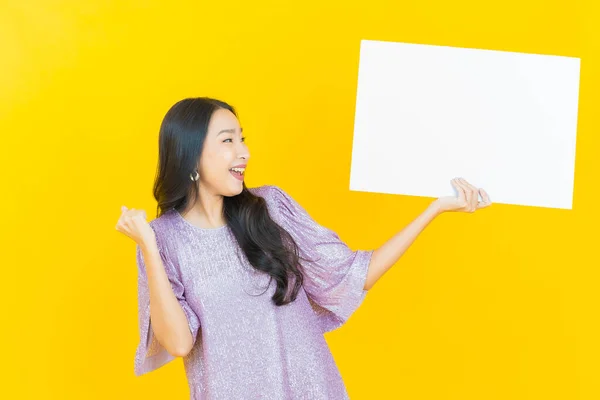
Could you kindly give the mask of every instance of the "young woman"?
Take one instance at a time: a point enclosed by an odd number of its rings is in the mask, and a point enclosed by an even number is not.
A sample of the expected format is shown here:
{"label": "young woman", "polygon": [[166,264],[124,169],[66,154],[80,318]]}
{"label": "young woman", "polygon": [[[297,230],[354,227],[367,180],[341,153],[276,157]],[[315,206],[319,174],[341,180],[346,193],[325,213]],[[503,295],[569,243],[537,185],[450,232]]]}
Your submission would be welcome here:
{"label": "young woman", "polygon": [[[168,111],[161,125],[159,136],[159,164],[153,192],[158,203],[157,218],[147,223],[145,211],[123,207],[116,229],[137,242],[139,318],[140,341],[136,351],[134,371],[137,376],[159,368],[177,357],[183,357],[192,399],[348,399],[346,389],[323,335],[341,326],[360,305],[369,289],[400,257],[435,216],[447,211],[472,212],[491,204],[485,192],[460,179],[452,180],[459,196],[438,198],[408,226],[376,250],[352,250],[331,230],[318,224],[288,193],[273,184],[248,189],[244,182],[244,173],[250,157],[235,110],[225,102],[210,98],[189,98],[178,102]],[[477,201],[480,192],[484,202]]]}

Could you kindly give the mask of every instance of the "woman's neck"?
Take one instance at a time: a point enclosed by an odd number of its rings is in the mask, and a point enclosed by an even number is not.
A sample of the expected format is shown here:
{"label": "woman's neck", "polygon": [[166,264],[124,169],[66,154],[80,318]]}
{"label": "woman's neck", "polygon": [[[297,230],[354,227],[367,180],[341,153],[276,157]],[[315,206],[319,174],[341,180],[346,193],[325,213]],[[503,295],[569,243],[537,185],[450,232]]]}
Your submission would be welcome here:
{"label": "woman's neck", "polygon": [[194,205],[189,207],[182,213],[186,220],[194,224],[203,228],[213,228],[220,227],[226,224],[226,221],[223,216],[223,197],[224,196],[201,192],[199,198]]}

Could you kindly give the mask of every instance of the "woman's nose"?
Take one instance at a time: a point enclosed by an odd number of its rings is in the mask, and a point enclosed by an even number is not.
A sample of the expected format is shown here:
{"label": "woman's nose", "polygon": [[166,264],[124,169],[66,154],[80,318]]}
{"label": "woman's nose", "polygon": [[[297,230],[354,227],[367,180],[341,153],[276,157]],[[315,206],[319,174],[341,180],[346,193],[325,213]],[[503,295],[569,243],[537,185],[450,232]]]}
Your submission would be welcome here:
{"label": "woman's nose", "polygon": [[239,149],[238,156],[247,160],[250,158],[250,153],[248,147],[245,145],[244,144],[240,150]]}

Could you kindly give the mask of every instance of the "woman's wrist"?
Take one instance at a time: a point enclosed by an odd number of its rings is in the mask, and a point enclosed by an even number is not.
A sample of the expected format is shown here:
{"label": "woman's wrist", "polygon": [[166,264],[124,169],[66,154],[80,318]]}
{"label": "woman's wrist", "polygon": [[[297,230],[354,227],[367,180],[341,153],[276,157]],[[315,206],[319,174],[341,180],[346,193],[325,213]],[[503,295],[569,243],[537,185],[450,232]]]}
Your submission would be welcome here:
{"label": "woman's wrist", "polygon": [[139,244],[141,251],[146,254],[151,254],[158,253],[158,246],[155,237],[150,237],[152,238],[142,239],[142,240]]}
{"label": "woman's wrist", "polygon": [[437,199],[430,203],[429,208],[436,216],[442,214],[447,211],[439,199]]}

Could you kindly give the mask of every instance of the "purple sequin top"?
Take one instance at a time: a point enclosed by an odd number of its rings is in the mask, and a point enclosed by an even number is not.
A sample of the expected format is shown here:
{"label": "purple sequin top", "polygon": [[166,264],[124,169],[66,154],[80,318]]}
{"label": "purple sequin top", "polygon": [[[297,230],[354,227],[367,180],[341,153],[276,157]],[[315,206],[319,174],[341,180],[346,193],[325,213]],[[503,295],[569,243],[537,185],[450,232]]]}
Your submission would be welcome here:
{"label": "purple sequin top", "polygon": [[[301,256],[315,262],[301,261],[305,271],[303,287],[293,303],[277,307],[271,299],[276,287],[274,279],[266,291],[270,275],[252,268],[227,225],[217,228],[201,228],[191,224],[174,209],[149,222],[155,232],[159,250],[174,293],[188,318],[189,327],[195,340],[193,349],[183,360],[192,399],[348,399],[347,391],[323,334],[341,326],[361,304],[367,293],[364,289],[368,267],[373,251],[352,250],[331,230],[316,223],[300,205],[278,186],[265,185],[248,190],[265,199],[271,218],[290,233],[298,245]],[[140,341],[136,352],[134,369],[137,376],[155,370],[174,359],[154,337],[150,322],[149,295],[142,251],[137,246],[138,280],[138,304]]]}

